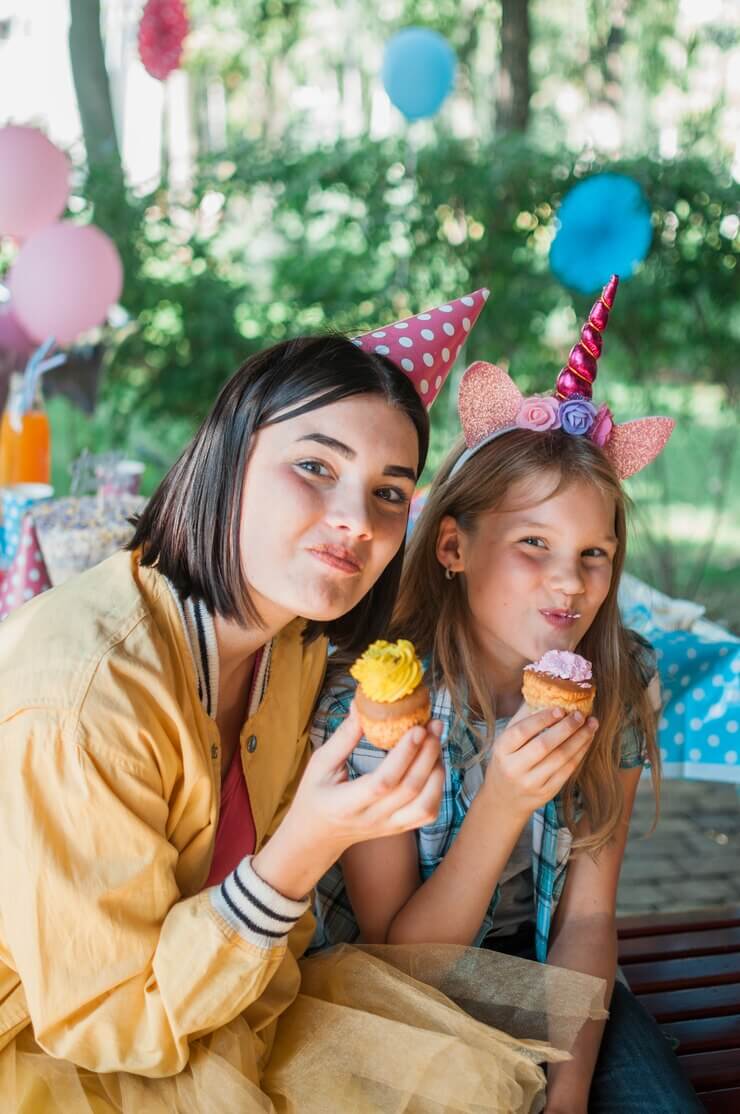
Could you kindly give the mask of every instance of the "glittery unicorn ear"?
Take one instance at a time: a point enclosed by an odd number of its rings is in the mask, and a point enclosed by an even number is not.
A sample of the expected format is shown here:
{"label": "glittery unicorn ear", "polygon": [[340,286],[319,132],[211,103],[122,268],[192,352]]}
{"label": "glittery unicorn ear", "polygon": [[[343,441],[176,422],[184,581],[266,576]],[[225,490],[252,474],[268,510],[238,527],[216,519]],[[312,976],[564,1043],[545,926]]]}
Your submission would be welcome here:
{"label": "glittery unicorn ear", "polygon": [[622,480],[640,471],[659,455],[665,446],[675,426],[675,420],[665,417],[649,417],[614,425],[606,442],[602,447],[620,479]]}
{"label": "glittery unicorn ear", "polygon": [[497,431],[513,425],[524,397],[507,373],[495,365],[478,360],[469,366],[462,378],[459,389],[458,406],[462,428],[467,446],[471,448]]}

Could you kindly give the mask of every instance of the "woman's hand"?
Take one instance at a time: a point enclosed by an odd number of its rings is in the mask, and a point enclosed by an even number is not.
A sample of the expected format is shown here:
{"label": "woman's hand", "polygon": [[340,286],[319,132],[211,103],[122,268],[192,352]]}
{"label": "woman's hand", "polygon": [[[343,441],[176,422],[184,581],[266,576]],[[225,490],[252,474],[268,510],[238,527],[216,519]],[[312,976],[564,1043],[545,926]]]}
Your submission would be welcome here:
{"label": "woman's hand", "polygon": [[567,715],[560,709],[555,708],[533,713],[521,709],[493,744],[485,779],[485,793],[492,793],[516,814],[526,817],[555,797],[582,761],[598,727],[598,721],[592,717],[587,720],[578,712]]}
{"label": "woman's hand", "polygon": [[425,728],[413,727],[372,772],[353,779],[348,778],[346,760],[363,736],[353,704],[348,717],[329,740],[312,755],[293,801],[279,829],[255,858],[253,866],[263,878],[286,896],[299,898],[308,892],[343,852],[356,843],[398,834],[431,822],[438,814],[444,780],[439,739],[442,724],[434,720]]}
{"label": "woman's hand", "polygon": [[442,729],[439,721],[410,729],[372,772],[350,780],[345,763],[363,735],[354,703],[347,718],[326,744],[313,753],[290,810],[300,821],[301,829],[319,839],[328,838],[343,850],[357,842],[397,834],[430,822],[438,813],[444,779],[439,738]]}

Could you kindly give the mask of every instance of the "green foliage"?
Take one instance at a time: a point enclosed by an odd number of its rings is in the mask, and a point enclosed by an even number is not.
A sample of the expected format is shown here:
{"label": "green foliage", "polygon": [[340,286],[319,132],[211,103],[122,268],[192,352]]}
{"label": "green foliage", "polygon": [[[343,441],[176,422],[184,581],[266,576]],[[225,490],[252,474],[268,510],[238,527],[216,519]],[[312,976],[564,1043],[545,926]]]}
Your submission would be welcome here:
{"label": "green foliage", "polygon": [[[122,249],[127,272],[123,302],[132,319],[111,359],[106,389],[123,426],[133,411],[196,419],[204,413],[222,381],[252,352],[287,335],[331,328],[356,332],[486,284],[493,293],[464,355],[509,362],[518,381],[531,390],[549,389],[591,301],[564,290],[549,272],[548,257],[558,203],[575,180],[604,168],[598,161],[572,163],[566,154],[548,154],[514,138],[483,146],[450,139],[416,153],[398,141],[342,143],[329,150],[306,152],[284,147],[278,155],[254,144],[202,165],[191,196],[175,201],[164,191],[94,212]],[[659,161],[646,158],[609,164],[641,181],[654,213],[655,235],[649,259],[620,290],[619,309],[610,323],[606,350],[609,374],[642,382],[698,379],[720,383],[731,396],[737,391],[740,318],[733,294],[737,278],[737,189],[726,171],[698,160]]]}
{"label": "green foliage", "polygon": [[[57,470],[86,446],[98,452],[113,448],[144,459],[149,465],[144,487],[149,491],[211,405],[221,384],[249,354],[287,336],[333,328],[352,334],[486,285],[493,293],[463,354],[466,361],[482,357],[509,366],[524,391],[549,391],[592,299],[570,294],[549,273],[548,251],[555,229],[557,206],[574,181],[605,168],[598,160],[576,161],[566,152],[545,152],[520,138],[483,145],[448,139],[416,151],[400,140],[343,142],[330,149],[305,151],[286,142],[277,153],[260,144],[248,144],[201,164],[191,192],[185,198],[160,190],[143,197],[124,198],[100,168],[83,193],[93,199],[92,215],[114,237],[124,258],[126,279],[122,300],[131,320],[113,339],[100,406],[92,423],[73,418],[59,403],[54,415]],[[668,162],[645,158],[608,164],[640,181],[651,203],[655,228],[650,256],[631,279],[621,285],[617,312],[611,318],[600,376],[620,419],[648,412],[674,413],[684,428],[698,420],[705,429],[702,454],[719,463],[689,496],[682,480],[692,441],[678,440],[633,491],[644,515],[632,567],[674,594],[695,594],[702,581],[715,615],[740,622],[727,601],[734,595],[731,557],[734,535],[727,534],[725,507],[734,490],[736,428],[728,421],[740,390],[738,364],[740,313],[736,304],[738,191],[726,170],[695,158]],[[452,380],[434,409],[432,446],[426,480],[458,431]],[[712,418],[691,412],[694,383],[712,384]],[[701,521],[699,540],[686,534],[686,521]]]}

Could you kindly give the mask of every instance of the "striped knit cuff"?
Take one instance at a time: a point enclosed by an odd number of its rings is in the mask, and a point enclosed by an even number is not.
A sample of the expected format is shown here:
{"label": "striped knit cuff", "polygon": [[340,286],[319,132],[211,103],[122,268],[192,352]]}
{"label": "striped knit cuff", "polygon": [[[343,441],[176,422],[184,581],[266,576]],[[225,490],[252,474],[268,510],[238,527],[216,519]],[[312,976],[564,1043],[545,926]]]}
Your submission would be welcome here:
{"label": "striped knit cuff", "polygon": [[263,948],[271,948],[282,944],[287,935],[309,906],[309,898],[297,901],[285,897],[262,879],[252,867],[252,856],[246,856],[234,871],[229,874],[221,885],[212,887],[209,892],[211,902],[218,913],[242,938]]}

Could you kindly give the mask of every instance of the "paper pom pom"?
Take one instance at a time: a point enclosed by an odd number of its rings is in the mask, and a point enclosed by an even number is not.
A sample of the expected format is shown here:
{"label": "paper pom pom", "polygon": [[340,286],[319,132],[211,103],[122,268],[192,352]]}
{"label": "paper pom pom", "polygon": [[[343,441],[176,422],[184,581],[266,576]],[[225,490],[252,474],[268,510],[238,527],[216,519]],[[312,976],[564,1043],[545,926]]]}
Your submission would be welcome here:
{"label": "paper pom pom", "polygon": [[139,56],[148,73],[159,80],[163,80],[181,65],[184,40],[190,28],[184,0],[148,0],[140,21],[138,38]]}
{"label": "paper pom pom", "polygon": [[584,293],[590,293],[605,283],[613,272],[629,277],[637,265],[647,256],[652,238],[652,227],[648,203],[639,184],[626,176],[615,174],[599,174],[583,181],[570,190],[562,202],[558,215],[558,230],[550,251],[550,266],[557,278],[569,287]]}

